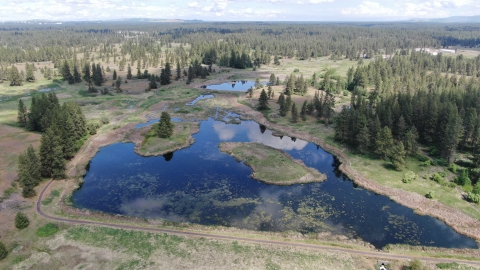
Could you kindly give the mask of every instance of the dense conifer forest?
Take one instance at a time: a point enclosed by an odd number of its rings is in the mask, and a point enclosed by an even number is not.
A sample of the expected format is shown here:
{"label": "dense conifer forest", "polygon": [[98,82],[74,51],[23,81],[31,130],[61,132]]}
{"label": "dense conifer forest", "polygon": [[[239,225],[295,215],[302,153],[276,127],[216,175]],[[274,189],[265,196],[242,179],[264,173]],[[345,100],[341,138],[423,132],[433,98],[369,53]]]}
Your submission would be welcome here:
{"label": "dense conifer forest", "polygon": [[[118,64],[118,71],[128,70],[126,78],[149,79],[148,92],[185,76],[187,85],[197,78],[206,78],[212,71],[213,65],[242,69],[255,68],[265,65],[280,65],[280,59],[309,60],[327,56],[330,60],[352,60],[352,66],[345,77],[336,74],[333,69],[307,77],[291,74],[282,82],[273,73],[270,77],[270,85],[284,84],[285,92],[278,96],[279,116],[291,115],[292,122],[305,121],[307,115],[313,115],[329,124],[334,123],[336,140],[350,145],[362,154],[373,153],[379,158],[390,161],[397,170],[402,170],[407,156],[418,157],[419,147],[428,148],[427,153],[433,160],[423,157],[424,161],[445,165],[454,164],[458,152],[462,153],[471,161],[468,181],[458,180],[461,185],[474,186],[478,179],[478,173],[472,169],[480,167],[480,57],[471,58],[458,54],[430,54],[422,48],[442,49],[454,46],[471,49],[480,48],[480,25],[474,24],[390,23],[196,23],[128,24],[114,23],[67,23],[63,25],[1,24],[0,31],[0,79],[8,81],[12,87],[34,81],[35,62],[52,61],[58,72],[45,68],[41,72],[49,79],[58,75],[70,84],[86,82],[89,92],[98,92],[106,80],[104,67],[97,62]],[[65,160],[73,156],[75,145],[86,133],[85,119],[74,103],[60,106],[54,94],[33,99],[29,111],[24,104],[19,104],[19,124],[30,130],[42,132],[42,145],[40,149],[40,168],[28,173],[21,166],[20,170],[25,187],[31,185],[28,174],[61,178]],[[312,100],[304,102],[301,107],[292,102],[291,95],[305,95],[309,86],[319,90]],[[335,97],[350,95],[351,103],[335,114]],[[268,109],[268,100],[274,97],[270,89],[261,93],[259,111]],[[30,149],[21,158],[20,164],[29,164],[29,160],[34,160],[34,150]],[[121,92],[122,78],[113,70],[113,77],[117,92]],[[26,62],[25,72],[20,72],[13,64]],[[161,68],[160,74],[148,74],[149,67]],[[363,59],[371,59],[368,64],[363,64]]]}

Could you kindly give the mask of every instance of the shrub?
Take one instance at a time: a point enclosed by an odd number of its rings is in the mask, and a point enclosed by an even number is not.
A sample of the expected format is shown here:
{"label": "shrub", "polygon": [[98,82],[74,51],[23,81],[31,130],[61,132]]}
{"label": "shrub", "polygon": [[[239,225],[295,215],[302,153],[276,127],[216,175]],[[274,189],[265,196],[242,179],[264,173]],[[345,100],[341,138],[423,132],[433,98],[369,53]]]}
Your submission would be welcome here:
{"label": "shrub", "polygon": [[447,166],[448,164],[448,163],[445,159],[441,158],[437,158],[439,159],[435,159],[436,163],[440,166]]}
{"label": "shrub", "polygon": [[19,229],[23,229],[29,226],[29,220],[27,216],[22,212],[18,212],[15,217],[15,227]]}
{"label": "shrub", "polygon": [[420,162],[420,166],[427,167],[431,166],[431,162],[432,161],[428,160],[426,161],[425,161],[421,163]]}
{"label": "shrub", "polygon": [[3,242],[0,241],[0,260],[2,260],[8,255],[8,251],[7,251],[6,247]]}
{"label": "shrub", "polygon": [[105,124],[104,125],[109,123],[109,119],[108,118],[104,116],[105,117],[103,117],[99,120],[103,123],[101,124]]}
{"label": "shrub", "polygon": [[408,269],[413,270],[423,270],[424,268],[424,267],[421,261],[417,259],[415,259],[411,261]]}
{"label": "shrub", "polygon": [[466,196],[466,200],[470,202],[477,203],[477,204],[480,203],[480,196],[479,194],[475,194],[471,192],[468,192]]}
{"label": "shrub", "polygon": [[480,195],[480,181],[478,182],[477,182],[473,188],[472,192],[477,195]]}
{"label": "shrub", "polygon": [[406,172],[402,180],[403,183],[410,183],[415,180],[417,180],[418,176],[414,172],[410,171]]}
{"label": "shrub", "polygon": [[450,171],[454,173],[458,172],[457,171],[457,167],[456,164],[452,163],[449,168]]}
{"label": "shrub", "polygon": [[471,181],[468,175],[468,171],[463,169],[459,177],[456,178],[455,181],[458,185],[464,186],[471,185]]}
{"label": "shrub", "polygon": [[430,160],[427,156],[423,155],[419,155],[421,154],[417,155],[417,160],[421,162],[425,162]]}
{"label": "shrub", "polygon": [[432,180],[440,184],[444,182],[443,177],[441,176],[437,173],[436,173],[432,176]]}
{"label": "shrub", "polygon": [[460,265],[458,263],[454,262],[452,263],[439,263],[435,265],[440,269],[458,269]]}
{"label": "shrub", "polygon": [[35,190],[34,189],[31,185],[26,185],[28,186],[24,186],[22,190],[22,196],[25,198],[30,198],[35,196],[36,194]]}
{"label": "shrub", "polygon": [[442,171],[441,171],[437,173],[439,174],[439,175],[444,178],[446,177],[446,172]]}
{"label": "shrub", "polygon": [[47,224],[37,229],[36,235],[40,237],[46,237],[54,235],[58,230],[58,226],[56,224],[52,223],[47,223]]}
{"label": "shrub", "polygon": [[299,72],[299,70],[300,69],[296,68],[294,70],[295,74],[297,72]]}
{"label": "shrub", "polygon": [[434,192],[432,191],[430,191],[424,196],[429,199],[433,199],[434,195]]}

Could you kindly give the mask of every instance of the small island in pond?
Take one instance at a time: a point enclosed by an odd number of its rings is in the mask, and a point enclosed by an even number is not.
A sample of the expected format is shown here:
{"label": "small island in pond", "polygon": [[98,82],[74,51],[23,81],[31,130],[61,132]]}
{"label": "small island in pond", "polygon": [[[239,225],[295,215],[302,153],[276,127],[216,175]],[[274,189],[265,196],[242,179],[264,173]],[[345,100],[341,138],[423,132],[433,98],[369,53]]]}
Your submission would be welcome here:
{"label": "small island in pond", "polygon": [[144,138],[140,144],[136,143],[135,152],[143,156],[158,156],[188,147],[194,143],[194,138],[190,135],[197,133],[199,130],[199,126],[198,122],[182,122],[176,123],[173,129],[173,134],[168,138],[161,138],[157,136],[155,129],[158,124],[154,124],[146,134],[144,134]]}
{"label": "small island in pond", "polygon": [[326,175],[321,173],[316,169],[307,167],[302,161],[293,159],[292,157],[283,151],[258,143],[249,143],[227,142],[219,144],[220,150],[234,157],[239,161],[242,161],[253,170],[251,177],[265,183],[279,185],[288,185],[302,183],[320,182],[326,180]]}

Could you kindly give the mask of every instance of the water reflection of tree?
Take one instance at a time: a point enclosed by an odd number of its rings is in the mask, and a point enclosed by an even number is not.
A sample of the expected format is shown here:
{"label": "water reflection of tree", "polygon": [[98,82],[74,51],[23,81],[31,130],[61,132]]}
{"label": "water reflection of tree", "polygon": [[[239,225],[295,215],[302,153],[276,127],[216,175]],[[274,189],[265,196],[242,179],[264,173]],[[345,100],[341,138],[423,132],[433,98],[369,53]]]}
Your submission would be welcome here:
{"label": "water reflection of tree", "polygon": [[266,130],[266,126],[265,126],[261,124],[259,124],[260,131],[263,135]]}
{"label": "water reflection of tree", "polygon": [[173,154],[175,153],[171,152],[169,153],[167,153],[163,155],[163,156],[165,160],[166,161],[168,162],[169,161],[173,158]]}

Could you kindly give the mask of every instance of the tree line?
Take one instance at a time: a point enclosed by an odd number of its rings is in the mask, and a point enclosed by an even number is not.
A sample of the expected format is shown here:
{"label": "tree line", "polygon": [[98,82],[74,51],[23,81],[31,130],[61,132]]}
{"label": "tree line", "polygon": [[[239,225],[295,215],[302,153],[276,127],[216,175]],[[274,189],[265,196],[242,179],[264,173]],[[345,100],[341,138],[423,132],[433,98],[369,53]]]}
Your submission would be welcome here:
{"label": "tree line", "polygon": [[37,154],[34,148],[30,145],[26,151],[19,155],[19,164],[18,169],[19,181],[23,187],[22,194],[25,197],[31,197],[35,195],[34,187],[41,181],[42,177],[51,177],[55,179],[60,179],[65,177],[65,170],[66,160],[71,159],[74,155],[81,145],[79,143],[86,134],[86,119],[79,105],[73,102],[66,102],[60,105],[54,92],[47,95],[43,93],[40,97],[33,96],[30,108],[28,111],[21,98],[19,101],[18,112],[18,121],[19,125],[26,128],[31,131],[37,131],[42,133],[40,147]]}

